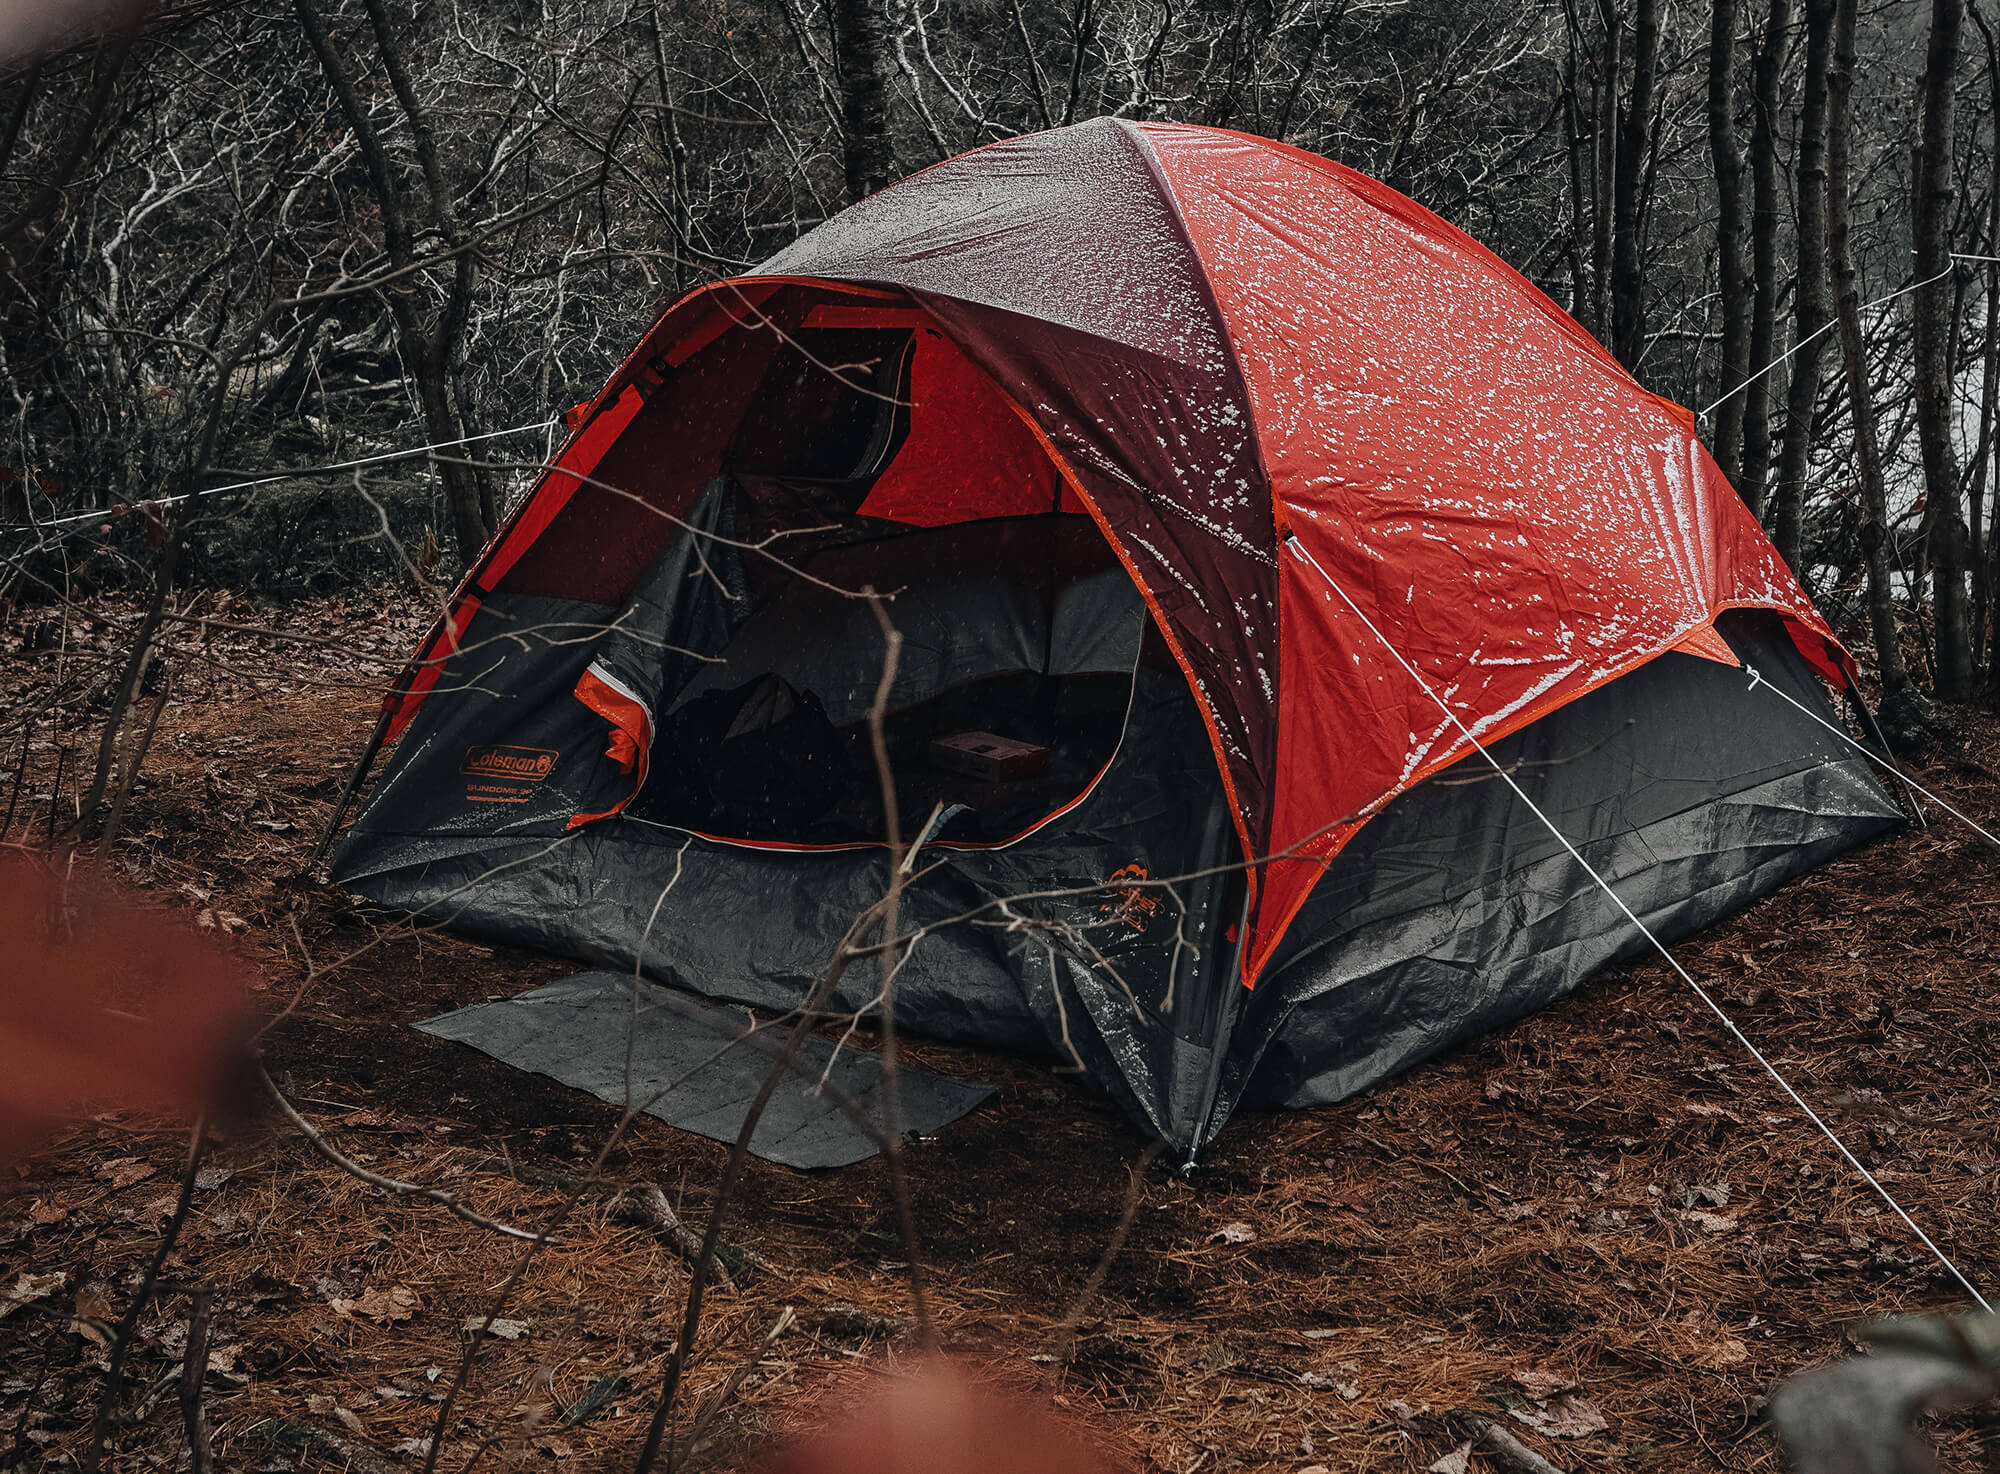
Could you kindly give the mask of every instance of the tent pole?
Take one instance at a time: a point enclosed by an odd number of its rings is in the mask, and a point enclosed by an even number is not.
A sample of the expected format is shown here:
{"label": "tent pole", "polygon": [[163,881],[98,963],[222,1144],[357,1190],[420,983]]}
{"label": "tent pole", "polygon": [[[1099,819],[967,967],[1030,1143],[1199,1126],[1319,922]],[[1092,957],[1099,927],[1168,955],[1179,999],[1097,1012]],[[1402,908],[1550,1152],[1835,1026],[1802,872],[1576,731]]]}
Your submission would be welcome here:
{"label": "tent pole", "polygon": [[300,876],[316,876],[356,795],[363,784],[385,740],[392,715],[390,704],[386,702],[366,746],[351,770],[342,792],[310,856],[299,872]]}
{"label": "tent pole", "polygon": [[[1211,1123],[1228,1047],[1245,993],[1242,971],[1251,924],[1250,888],[1246,882],[1236,924],[1237,940],[1230,949],[1221,985],[1223,989],[1222,1005],[1215,1029],[1216,1043],[1213,1049],[1205,1091],[1204,1114],[1195,1143],[1191,1146],[1181,1169],[1183,1176],[1191,1174],[1196,1166],[1199,1153],[1212,1139]],[[1247,883],[1248,868],[1242,873]]]}
{"label": "tent pole", "polygon": [[1929,825],[1911,780],[1903,773],[1901,764],[1882,731],[1873,712],[1851,675],[1846,692],[1850,702],[1858,713],[1862,722],[1883,755],[1886,766],[1901,780],[1912,812],[1919,827],[1927,829]]}

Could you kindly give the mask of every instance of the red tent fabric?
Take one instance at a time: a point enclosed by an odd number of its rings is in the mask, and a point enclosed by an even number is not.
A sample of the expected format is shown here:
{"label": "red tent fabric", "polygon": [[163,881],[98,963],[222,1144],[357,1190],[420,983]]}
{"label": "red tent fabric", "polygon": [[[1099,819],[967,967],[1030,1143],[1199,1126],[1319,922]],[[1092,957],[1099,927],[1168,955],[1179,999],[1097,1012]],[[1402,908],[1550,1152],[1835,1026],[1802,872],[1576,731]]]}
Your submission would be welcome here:
{"label": "red tent fabric", "polygon": [[[1490,252],[1415,203],[1357,172],[1267,140],[1163,125],[1146,130],[1212,283],[1245,376],[1276,519],[1298,544],[1280,566],[1280,662],[1288,681],[1278,731],[1269,850],[1330,855],[1380,803],[1469,751],[1458,733],[1326,582],[1324,568],[1481,740],[1505,734],[1677,645],[1713,655],[1701,640],[1715,614],[1729,607],[1773,607],[1799,621],[1805,653],[1838,681],[1843,657],[1817,612],[1694,433],[1689,414],[1650,395],[1560,308]],[[1312,865],[1273,866],[1262,901],[1254,971],[1311,885]]]}
{"label": "red tent fabric", "polygon": [[1261,865],[1244,982],[1254,982],[1325,863],[1387,801],[1470,750],[1423,689],[1427,684],[1480,740],[1501,737],[1672,648],[1732,661],[1710,626],[1721,610],[1755,606],[1784,614],[1802,651],[1830,681],[1849,679],[1848,658],[1697,438],[1691,414],[1648,393],[1554,303],[1461,230],[1357,172],[1267,139],[1219,130],[1106,119],[993,145],[931,168],[841,213],[749,276],[702,289],[664,314],[474,572],[391,703],[399,729],[481,596],[497,588],[617,602],[719,462],[774,341],[829,310],[920,323],[909,436],[866,510],[923,524],[1059,506],[1090,511],[1134,578],[1200,702],[1245,851]]}

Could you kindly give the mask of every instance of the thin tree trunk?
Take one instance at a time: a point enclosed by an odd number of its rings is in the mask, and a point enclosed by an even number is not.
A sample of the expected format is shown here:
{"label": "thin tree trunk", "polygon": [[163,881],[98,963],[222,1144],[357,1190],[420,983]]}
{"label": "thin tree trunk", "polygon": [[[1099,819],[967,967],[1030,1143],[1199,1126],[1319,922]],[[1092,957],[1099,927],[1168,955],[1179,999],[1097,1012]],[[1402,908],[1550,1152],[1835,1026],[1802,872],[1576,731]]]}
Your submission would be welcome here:
{"label": "thin tree trunk", "polygon": [[886,76],[889,46],[887,22],[879,0],[833,0],[831,9],[844,128],[844,163],[849,201],[856,201],[883,188],[895,178],[890,144]]}
{"label": "thin tree trunk", "polygon": [[[1984,511],[1984,496],[1993,455],[1996,403],[2000,398],[2000,264],[1986,263],[1986,313],[1979,428],[1975,444],[1975,468],[1969,491],[1968,527],[1973,589],[1970,628],[1973,662],[1976,669],[1988,657],[1987,632],[1991,609],[1992,578],[1987,549],[1988,533]],[[2000,207],[2000,178],[1992,186],[1994,204]],[[1992,212],[1989,212],[1989,242],[1994,238]],[[1997,686],[1989,672],[1987,687],[1993,689]]]}
{"label": "thin tree trunk", "polygon": [[1792,0],[1770,0],[1762,41],[1753,58],[1753,104],[1749,162],[1753,198],[1751,218],[1752,286],[1747,372],[1760,375],[1742,391],[1740,492],[1754,514],[1763,516],[1768,498],[1772,442],[1770,414],[1773,376],[1762,372],[1775,356],[1779,261],[1778,246],[1782,205],[1776,137],[1781,81],[1789,40]]}
{"label": "thin tree trunk", "polygon": [[[444,487],[456,550],[468,565],[479,556],[496,522],[488,522],[485,496],[474,468],[464,463],[466,449],[460,445],[443,450],[435,465]],[[454,441],[463,434],[448,378],[428,353],[410,364],[426,429],[432,443]]]}
{"label": "thin tree trunk", "polygon": [[1575,10],[1568,10],[1570,46],[1562,80],[1562,118],[1570,162],[1570,238],[1566,255],[1570,264],[1570,316],[1583,323],[1590,317],[1590,235],[1592,231],[1592,209],[1590,205],[1590,141],[1586,128]]}
{"label": "thin tree trunk", "polygon": [[1829,74],[1834,16],[1838,0],[1805,0],[1806,60],[1798,130],[1797,161],[1797,255],[1794,347],[1786,403],[1786,422],[1772,522],[1775,546],[1795,573],[1803,573],[1801,535],[1805,487],[1820,384],[1822,351],[1832,315],[1827,266],[1827,141]]}
{"label": "thin tree trunk", "polygon": [[1936,695],[1947,701],[1965,701],[1973,694],[1973,666],[1969,635],[1966,580],[1969,534],[1961,505],[1957,462],[1951,434],[1953,414],[1949,357],[1953,321],[1949,219],[1954,191],[1951,159],[1955,104],[1955,75],[1964,16],[1962,0],[1932,0],[1930,33],[1923,85],[1920,136],[1914,151],[1912,215],[1917,289],[1913,295],[1914,401],[1926,492],[1924,534],[1933,569]]}
{"label": "thin tree trunk", "polygon": [[1581,89],[1580,24],[1573,0],[1565,4],[1567,48],[1564,75],[1564,108],[1570,201],[1570,236],[1567,249],[1571,286],[1569,312],[1580,322],[1585,321],[1590,311],[1591,285],[1586,261],[1592,236],[1589,174],[1594,165],[1587,151],[1588,142]]}
{"label": "thin tree trunk", "polygon": [[1857,272],[1852,251],[1850,224],[1851,165],[1850,100],[1855,62],[1856,0],[1835,0],[1832,60],[1827,76],[1826,175],[1827,256],[1834,288],[1837,329],[1848,392],[1861,511],[1861,538],[1867,581],[1867,610],[1883,693],[1883,726],[1894,737],[1921,725],[1921,706],[1904,663],[1898,642],[1890,577],[1885,483],[1861,321]]}
{"label": "thin tree trunk", "polygon": [[1022,44],[1031,93],[1040,127],[1045,130],[1051,127],[1052,121],[1047,86],[1033,39],[1030,32],[1021,0],[1011,0],[1011,8],[1017,34]]}
{"label": "thin tree trunk", "polygon": [[1744,395],[1732,391],[1749,375],[1753,284],[1745,265],[1746,232],[1743,151],[1737,137],[1735,76],[1737,0],[1713,0],[1707,101],[1710,144],[1717,194],[1717,247],[1721,329],[1718,394],[1728,394],[1717,407],[1713,428],[1713,453],[1720,468],[1741,491],[1743,462]]}
{"label": "thin tree trunk", "polygon": [[[433,318],[419,304],[419,289],[410,278],[389,285],[387,293],[406,369],[414,382],[428,440],[447,446],[442,454],[462,462],[469,454],[458,442],[466,432],[450,391],[449,375],[463,338],[477,269],[476,252],[460,251],[446,307]],[[358,93],[348,62],[328,29],[320,0],[294,0],[294,9],[355,138],[382,220],[385,251],[392,265],[401,269],[415,263],[418,228],[366,102]],[[419,159],[430,226],[448,241],[462,240],[449,182],[445,179],[428,117],[398,49],[393,25],[380,0],[365,0],[371,26]],[[472,467],[440,459],[437,467],[446,495],[457,551],[468,564],[477,558],[498,522],[491,478]]]}
{"label": "thin tree trunk", "polygon": [[1613,350],[1628,370],[1636,374],[1645,345],[1644,277],[1641,250],[1641,215],[1644,204],[1642,184],[1647,165],[1660,34],[1658,0],[1636,0],[1634,14],[1633,74],[1620,117],[1616,147],[1616,174],[1613,198],[1612,303]]}
{"label": "thin tree trunk", "polygon": [[[1986,661],[1986,690],[1989,701],[2000,692],[2000,639],[1989,642],[1988,623],[1992,608],[1993,571],[1989,559],[1991,518],[1981,517],[1985,490],[1992,481],[1996,419],[2000,414],[2000,42],[1975,0],[1968,0],[1969,12],[1979,29],[1985,50],[1989,95],[1989,121],[1992,128],[1984,252],[1989,258],[1985,265],[1986,315],[1979,425],[1970,493],[1969,526],[1973,575],[1973,612],[1971,627],[1975,667]],[[2000,484],[1994,485],[1996,511],[2000,511]]]}
{"label": "thin tree trunk", "polygon": [[[93,777],[79,808],[79,832],[87,833],[97,821],[116,763],[118,740],[125,718],[140,692],[147,668],[154,659],[153,645],[178,573],[185,542],[186,516],[172,514],[172,525],[161,548],[155,570],[152,595],[133,640],[101,732]],[[184,479],[182,497],[194,495],[200,477],[191,473]]]}
{"label": "thin tree trunk", "polygon": [[1611,322],[1610,302],[1614,240],[1612,203],[1616,190],[1617,166],[1617,105],[1621,73],[1622,20],[1613,0],[1599,0],[1599,11],[1604,33],[1600,72],[1594,99],[1596,106],[1593,130],[1594,180],[1592,332],[1602,340],[1610,338]]}

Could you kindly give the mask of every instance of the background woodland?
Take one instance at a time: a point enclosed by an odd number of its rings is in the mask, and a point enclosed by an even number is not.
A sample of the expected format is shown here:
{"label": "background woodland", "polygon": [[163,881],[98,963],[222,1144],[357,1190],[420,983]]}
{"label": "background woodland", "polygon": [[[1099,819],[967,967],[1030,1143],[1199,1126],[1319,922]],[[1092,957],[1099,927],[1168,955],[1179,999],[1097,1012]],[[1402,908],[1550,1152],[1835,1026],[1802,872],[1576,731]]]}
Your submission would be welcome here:
{"label": "background woodland", "polygon": [[[1994,689],[1992,467],[2000,383],[2000,62],[1988,0],[1714,0],[1533,0],[1509,7],[1436,0],[514,0],[480,5],[383,0],[195,1],[15,62],[0,83],[0,526],[7,526],[0,594],[24,602],[111,583],[200,579],[264,593],[324,592],[369,576],[471,555],[561,431],[547,420],[591,393],[660,307],[699,281],[743,271],[861,194],[968,147],[1100,114],[1193,121],[1278,137],[1382,177],[1494,248],[1603,339],[1651,390],[1696,409],[1717,458],[1829,612],[1872,641],[1891,735],[1924,720],[1924,695],[1968,701]],[[191,498],[249,478],[484,436],[428,468],[406,461]]]}

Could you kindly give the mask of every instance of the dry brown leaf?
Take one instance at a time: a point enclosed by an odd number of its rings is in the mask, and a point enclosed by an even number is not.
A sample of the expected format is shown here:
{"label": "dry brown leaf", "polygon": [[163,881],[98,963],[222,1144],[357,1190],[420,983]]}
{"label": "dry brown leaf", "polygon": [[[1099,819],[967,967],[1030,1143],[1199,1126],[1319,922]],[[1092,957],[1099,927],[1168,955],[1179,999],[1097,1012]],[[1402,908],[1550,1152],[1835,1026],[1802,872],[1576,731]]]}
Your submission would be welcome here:
{"label": "dry brown leaf", "polygon": [[37,1226],[49,1226],[61,1223],[69,1214],[70,1210],[67,1206],[47,1201],[39,1201],[29,1210],[28,1222]]}
{"label": "dry brown leaf", "polygon": [[335,1311],[344,1315],[357,1315],[384,1324],[391,1324],[411,1319],[420,1307],[415,1293],[403,1286],[394,1286],[386,1290],[371,1287],[354,1299],[333,1298],[329,1303]]}
{"label": "dry brown leaf", "polygon": [[1208,1242],[1234,1245],[1254,1242],[1258,1236],[1256,1231],[1248,1222],[1234,1221],[1224,1225],[1208,1236]]}
{"label": "dry brown leaf", "polygon": [[1564,1373],[1546,1370],[1518,1370],[1510,1373],[1510,1379],[1534,1400],[1543,1401],[1560,1393],[1573,1390],[1579,1385],[1574,1377]]}
{"label": "dry brown leaf", "polygon": [[178,1204],[178,1197],[176,1193],[166,1193],[150,1199],[138,1208],[132,1211],[132,1218],[136,1221],[160,1223],[172,1217]]}
{"label": "dry brown leaf", "polygon": [[1717,1235],[1732,1232],[1739,1226],[1736,1215],[1728,1215],[1699,1210],[1692,1210],[1682,1215],[1684,1219],[1708,1234]]}
{"label": "dry brown leaf", "polygon": [[1609,1425],[1602,1412],[1592,1403],[1573,1393],[1564,1393],[1532,1411],[1520,1409],[1510,1411],[1509,1415],[1548,1436],[1563,1439],[1574,1439],[1609,1430]]}
{"label": "dry brown leaf", "polygon": [[70,1333],[79,1335],[101,1347],[109,1347],[112,1343],[115,1317],[111,1303],[99,1290],[86,1285],[77,1292],[74,1303],[73,1316],[68,1329]]}
{"label": "dry brown leaf", "polygon": [[1725,1337],[1697,1349],[1694,1357],[1698,1364],[1712,1368],[1719,1368],[1740,1365],[1749,1359],[1748,1348],[1744,1341],[1736,1337]]}
{"label": "dry brown leaf", "polygon": [[109,1160],[101,1164],[97,1170],[96,1175],[109,1181],[115,1189],[124,1189],[153,1175],[156,1169],[149,1163],[135,1157],[122,1157]]}
{"label": "dry brown leaf", "polygon": [[68,1283],[68,1275],[63,1270],[44,1273],[21,1273],[10,1289],[0,1293],[0,1319],[4,1319],[22,1306],[33,1303],[57,1292]]}
{"label": "dry brown leaf", "polygon": [[1467,1474],[1473,1445],[1470,1441],[1466,1441],[1427,1466],[1426,1474]]}

